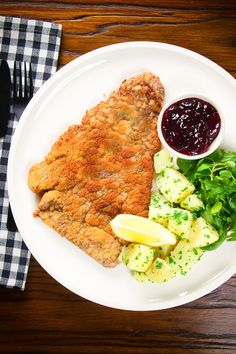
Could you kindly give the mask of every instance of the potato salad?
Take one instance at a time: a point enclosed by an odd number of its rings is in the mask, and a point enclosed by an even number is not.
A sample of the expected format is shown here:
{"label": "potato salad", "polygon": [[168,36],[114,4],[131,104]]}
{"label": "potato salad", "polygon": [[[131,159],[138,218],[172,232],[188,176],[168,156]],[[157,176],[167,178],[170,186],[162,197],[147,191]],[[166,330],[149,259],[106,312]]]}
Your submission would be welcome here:
{"label": "potato salad", "polygon": [[[122,256],[122,260],[132,273],[135,279],[140,282],[164,283],[179,275],[185,276],[200,259],[204,251],[204,247],[214,243],[219,239],[219,235],[217,231],[206,219],[200,215],[205,206],[194,184],[182,173],[174,166],[173,159],[166,150],[163,149],[154,156],[155,180],[155,190],[152,194],[149,209],[149,221],[161,226],[156,232],[162,234],[168,233],[168,239],[159,235],[159,244],[140,243],[131,241],[128,245],[123,247]],[[143,241],[148,240],[150,235],[143,235]]]}

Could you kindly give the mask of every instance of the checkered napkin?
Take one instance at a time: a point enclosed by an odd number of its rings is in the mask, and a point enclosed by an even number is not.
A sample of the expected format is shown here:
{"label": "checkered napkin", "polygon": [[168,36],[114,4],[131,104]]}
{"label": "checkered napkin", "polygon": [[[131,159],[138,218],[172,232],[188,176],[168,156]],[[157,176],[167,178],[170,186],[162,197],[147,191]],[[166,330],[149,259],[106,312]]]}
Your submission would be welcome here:
{"label": "checkered napkin", "polygon": [[[14,60],[30,62],[32,67],[35,91],[56,71],[60,44],[61,30],[61,25],[52,24],[47,22],[17,18],[0,16],[0,59],[7,60],[11,70],[13,70]],[[1,286],[18,288],[24,290],[27,274],[29,264],[30,254],[21,237],[20,232],[12,232],[8,231],[6,226],[9,203],[6,180],[8,155],[10,147],[12,134],[13,134],[17,124],[17,119],[11,107],[11,113],[7,131],[5,137],[0,139],[0,284]]]}

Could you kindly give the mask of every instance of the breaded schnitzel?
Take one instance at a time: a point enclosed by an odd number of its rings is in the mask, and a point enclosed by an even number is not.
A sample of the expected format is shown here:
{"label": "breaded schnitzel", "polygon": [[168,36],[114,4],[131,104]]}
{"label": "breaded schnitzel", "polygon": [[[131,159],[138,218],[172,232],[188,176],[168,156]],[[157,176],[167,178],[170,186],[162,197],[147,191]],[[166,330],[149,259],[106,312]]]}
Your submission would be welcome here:
{"label": "breaded schnitzel", "polygon": [[160,148],[156,126],[158,115],[162,106],[164,97],[164,89],[158,77],[148,72],[124,81],[119,88],[111,94],[107,101],[100,103],[85,114],[80,125],[71,126],[58,140],[44,160],[31,168],[28,181],[30,189],[34,192],[40,194],[41,198],[35,215],[61,235],[74,243],[103,265],[109,267],[115,266],[121,250],[121,245],[112,232],[110,222],[117,214],[126,213],[147,217],[153,176],[153,156]]}

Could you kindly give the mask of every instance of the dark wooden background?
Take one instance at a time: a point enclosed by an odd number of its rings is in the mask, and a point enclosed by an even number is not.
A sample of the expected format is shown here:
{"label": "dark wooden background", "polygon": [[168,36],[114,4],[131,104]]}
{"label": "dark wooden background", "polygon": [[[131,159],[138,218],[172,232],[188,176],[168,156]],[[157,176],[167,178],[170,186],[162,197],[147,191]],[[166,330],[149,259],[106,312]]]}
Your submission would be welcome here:
{"label": "dark wooden background", "polygon": [[[212,293],[198,300],[178,308],[153,312],[133,312],[114,310],[97,305],[77,296],[65,289],[47,274],[32,257],[25,292],[11,289],[0,289],[0,353],[99,353],[140,354],[165,353],[183,354],[187,353],[222,354],[236,354],[236,277],[232,278]],[[213,60],[235,76],[236,72],[236,2],[232,0],[225,1],[197,0],[193,1],[175,0],[161,0],[157,1],[147,0],[103,0],[54,0],[8,1],[0,0],[0,15],[8,15],[46,20],[62,24],[63,30],[59,65],[62,66],[78,56],[96,48],[109,44],[135,40],[146,40],[164,42],[178,45],[195,51]]]}

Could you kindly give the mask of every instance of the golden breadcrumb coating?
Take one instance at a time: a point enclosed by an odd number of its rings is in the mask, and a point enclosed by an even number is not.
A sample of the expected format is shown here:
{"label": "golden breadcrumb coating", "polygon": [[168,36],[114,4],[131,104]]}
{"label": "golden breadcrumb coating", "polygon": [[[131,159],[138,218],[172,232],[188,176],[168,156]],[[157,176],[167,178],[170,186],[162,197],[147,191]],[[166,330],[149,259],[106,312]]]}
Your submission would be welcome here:
{"label": "golden breadcrumb coating", "polygon": [[41,196],[36,214],[43,222],[74,243],[103,265],[108,267],[115,266],[122,246],[111,231],[110,222],[117,214],[126,213],[147,217],[153,176],[153,156],[160,148],[156,125],[158,116],[163,103],[164,95],[164,89],[158,77],[148,72],[124,81],[118,90],[114,91],[106,101],[100,103],[85,114],[80,125],[71,126],[56,142],[44,160],[31,168],[28,181],[30,189]]}

